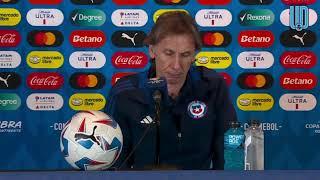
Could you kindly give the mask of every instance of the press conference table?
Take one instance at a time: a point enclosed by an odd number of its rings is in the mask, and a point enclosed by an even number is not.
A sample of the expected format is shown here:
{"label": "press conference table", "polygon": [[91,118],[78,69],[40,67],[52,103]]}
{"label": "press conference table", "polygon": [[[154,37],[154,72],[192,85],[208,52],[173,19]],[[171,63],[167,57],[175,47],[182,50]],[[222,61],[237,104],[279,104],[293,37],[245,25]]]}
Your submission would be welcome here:
{"label": "press conference table", "polygon": [[98,171],[94,172],[75,171],[69,171],[31,172],[0,172],[0,180],[68,180],[129,180],[133,179],[144,180],[235,180],[239,179],[248,180],[299,180],[304,179],[308,180],[319,179],[320,175],[320,171],[310,170],[303,171],[297,170],[269,170],[267,171],[116,171]]}

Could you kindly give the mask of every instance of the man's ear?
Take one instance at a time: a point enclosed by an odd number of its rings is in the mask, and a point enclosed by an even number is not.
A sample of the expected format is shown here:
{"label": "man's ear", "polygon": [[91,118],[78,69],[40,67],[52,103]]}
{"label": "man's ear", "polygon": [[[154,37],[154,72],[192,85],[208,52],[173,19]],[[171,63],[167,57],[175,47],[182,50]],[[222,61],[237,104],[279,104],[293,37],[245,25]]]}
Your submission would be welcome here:
{"label": "man's ear", "polygon": [[151,59],[155,59],[155,55],[156,57],[155,52],[155,47],[153,45],[149,45],[149,54]]}

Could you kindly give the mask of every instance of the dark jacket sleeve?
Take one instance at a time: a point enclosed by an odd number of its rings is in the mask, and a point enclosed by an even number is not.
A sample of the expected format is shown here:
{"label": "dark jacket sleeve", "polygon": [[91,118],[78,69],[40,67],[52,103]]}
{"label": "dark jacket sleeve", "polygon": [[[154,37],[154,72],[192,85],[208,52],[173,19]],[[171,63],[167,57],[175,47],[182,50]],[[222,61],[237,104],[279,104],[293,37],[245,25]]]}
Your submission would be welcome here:
{"label": "dark jacket sleeve", "polygon": [[222,77],[219,81],[216,94],[216,98],[215,107],[217,116],[216,119],[214,132],[213,153],[213,169],[217,169],[220,170],[224,169],[224,133],[229,129],[230,121],[237,121],[237,118],[236,113],[229,95],[229,89],[224,79]]}

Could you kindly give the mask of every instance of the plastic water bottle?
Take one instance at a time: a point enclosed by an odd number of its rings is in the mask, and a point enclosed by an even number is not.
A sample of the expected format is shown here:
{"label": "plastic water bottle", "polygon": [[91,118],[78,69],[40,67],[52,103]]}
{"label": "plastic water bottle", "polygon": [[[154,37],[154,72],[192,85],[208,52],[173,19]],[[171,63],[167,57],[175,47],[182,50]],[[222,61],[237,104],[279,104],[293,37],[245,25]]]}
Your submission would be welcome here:
{"label": "plastic water bottle", "polygon": [[225,133],[224,138],[224,154],[225,162],[224,169],[227,170],[244,170],[244,151],[243,147],[244,141],[244,133],[242,128],[240,128],[240,123],[236,121],[232,121],[231,124],[231,128]]}
{"label": "plastic water bottle", "polygon": [[260,122],[256,120],[252,120],[249,124],[249,126],[245,131],[245,170],[264,170],[264,134],[262,128],[261,130]]}

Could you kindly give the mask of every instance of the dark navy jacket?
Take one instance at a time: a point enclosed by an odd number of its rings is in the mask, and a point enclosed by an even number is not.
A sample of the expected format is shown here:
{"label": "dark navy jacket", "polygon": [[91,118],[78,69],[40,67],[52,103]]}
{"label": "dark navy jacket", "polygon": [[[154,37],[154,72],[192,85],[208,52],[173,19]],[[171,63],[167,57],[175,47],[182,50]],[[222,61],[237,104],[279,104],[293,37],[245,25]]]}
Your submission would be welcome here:
{"label": "dark navy jacket", "polygon": [[[214,71],[203,67],[198,67],[192,66],[189,71],[185,82],[177,99],[173,101],[170,97],[163,103],[161,112],[160,141],[160,164],[174,166],[179,169],[209,169],[212,160],[212,169],[223,169],[224,165],[224,133],[228,128],[228,122],[232,120],[236,120],[236,115],[234,109],[230,100],[227,86],[223,78]],[[147,116],[154,118],[155,114],[154,107],[154,102],[150,101],[148,95],[150,94],[145,86],[146,81],[150,78],[150,72],[144,72],[121,78],[113,87],[110,92],[108,105],[106,111],[110,115],[117,121],[121,128],[124,140],[124,144],[119,158],[114,166],[118,169],[132,149],[139,141],[143,133],[151,124],[141,123]],[[137,169],[142,169],[155,164],[156,130],[155,126],[152,126],[143,140],[129,160],[120,169],[132,168]],[[202,106],[198,106],[196,102],[201,102]]]}

